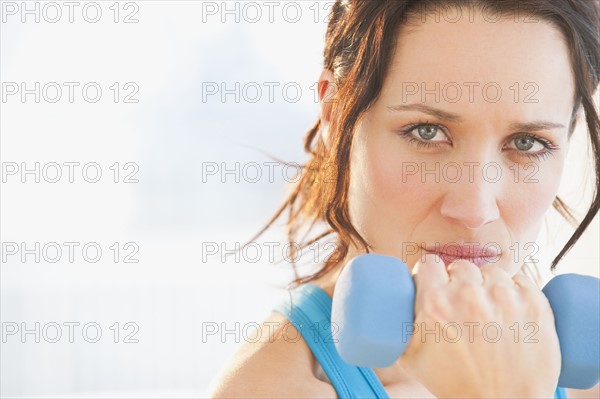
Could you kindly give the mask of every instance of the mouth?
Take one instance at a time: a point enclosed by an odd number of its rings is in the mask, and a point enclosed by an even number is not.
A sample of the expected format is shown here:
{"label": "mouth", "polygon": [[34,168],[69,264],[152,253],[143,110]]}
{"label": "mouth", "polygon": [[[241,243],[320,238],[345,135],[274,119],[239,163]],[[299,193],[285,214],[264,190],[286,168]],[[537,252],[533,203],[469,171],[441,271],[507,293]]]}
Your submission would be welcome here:
{"label": "mouth", "polygon": [[474,264],[479,267],[481,267],[486,264],[491,263],[489,258],[485,257],[478,257],[474,258],[464,257],[458,257],[444,253],[435,253],[440,257],[444,263],[447,268],[451,263],[452,263],[460,259],[466,260]]}
{"label": "mouth", "polygon": [[460,259],[466,260],[481,268],[485,264],[497,262],[500,256],[499,252],[493,248],[489,248],[477,246],[468,246],[453,244],[442,245],[440,250],[440,245],[438,244],[435,248],[427,247],[423,248],[426,253],[434,254],[440,257],[447,267],[452,263]]}

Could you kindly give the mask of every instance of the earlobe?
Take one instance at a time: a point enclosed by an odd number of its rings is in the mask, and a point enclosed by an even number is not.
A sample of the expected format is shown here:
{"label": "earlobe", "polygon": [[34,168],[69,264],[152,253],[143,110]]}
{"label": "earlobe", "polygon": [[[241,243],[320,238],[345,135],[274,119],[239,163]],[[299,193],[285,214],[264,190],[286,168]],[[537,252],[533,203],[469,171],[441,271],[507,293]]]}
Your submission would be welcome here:
{"label": "earlobe", "polygon": [[325,68],[320,75],[318,86],[318,90],[321,112],[320,118],[321,120],[320,135],[327,149],[330,149],[329,125],[330,125],[333,102],[336,92],[335,82],[333,72]]}

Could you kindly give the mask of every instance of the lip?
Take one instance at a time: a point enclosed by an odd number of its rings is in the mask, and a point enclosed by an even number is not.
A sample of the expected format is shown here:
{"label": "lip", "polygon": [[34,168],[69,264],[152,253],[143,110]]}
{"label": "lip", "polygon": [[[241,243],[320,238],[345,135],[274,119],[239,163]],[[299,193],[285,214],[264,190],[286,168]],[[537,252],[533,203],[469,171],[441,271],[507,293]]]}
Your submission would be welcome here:
{"label": "lip", "polygon": [[473,245],[465,245],[454,243],[450,243],[448,244],[438,244],[435,246],[427,246],[423,248],[427,253],[436,254],[444,261],[446,267],[458,259],[464,259],[480,267],[486,264],[494,262],[498,260],[500,253],[493,248],[484,247]]}

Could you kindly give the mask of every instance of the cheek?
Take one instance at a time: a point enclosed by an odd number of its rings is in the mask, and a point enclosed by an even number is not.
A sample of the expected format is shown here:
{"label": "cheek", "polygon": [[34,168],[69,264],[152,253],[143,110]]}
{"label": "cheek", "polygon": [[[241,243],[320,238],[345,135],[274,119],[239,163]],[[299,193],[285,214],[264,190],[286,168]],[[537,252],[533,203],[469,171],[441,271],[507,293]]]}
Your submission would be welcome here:
{"label": "cheek", "polygon": [[359,229],[375,243],[387,247],[410,239],[409,234],[419,222],[426,216],[435,196],[435,185],[422,184],[420,175],[410,173],[419,163],[410,159],[410,154],[403,151],[403,146],[389,138],[372,135],[368,138],[358,135],[351,158],[350,208],[352,221]]}
{"label": "cheek", "polygon": [[424,161],[403,143],[400,138],[392,136],[376,136],[365,146],[368,160],[366,172],[367,178],[373,183],[368,194],[372,197],[372,201],[377,203],[381,206],[383,211],[394,211],[394,215],[402,215],[402,222],[414,222],[420,219],[423,213],[430,207],[436,196],[436,192],[440,190],[440,185],[435,183],[431,184],[423,180],[421,170]]}
{"label": "cheek", "polygon": [[402,214],[404,221],[413,221],[418,218],[426,209],[429,209],[435,195],[436,189],[436,185],[423,182],[420,173],[413,172],[420,167],[418,163],[407,160],[403,161],[395,160],[387,160],[380,159],[375,162],[370,170],[370,177],[373,181],[372,194],[374,201],[378,201],[385,210],[395,210],[395,214]]}
{"label": "cheek", "polygon": [[549,166],[542,163],[538,171],[533,177],[531,182],[512,183],[503,193],[503,207],[505,211],[503,216],[511,231],[514,235],[513,239],[524,244],[535,241],[540,229],[545,215],[551,206],[556,196],[560,183],[562,173],[559,165],[553,165]]}

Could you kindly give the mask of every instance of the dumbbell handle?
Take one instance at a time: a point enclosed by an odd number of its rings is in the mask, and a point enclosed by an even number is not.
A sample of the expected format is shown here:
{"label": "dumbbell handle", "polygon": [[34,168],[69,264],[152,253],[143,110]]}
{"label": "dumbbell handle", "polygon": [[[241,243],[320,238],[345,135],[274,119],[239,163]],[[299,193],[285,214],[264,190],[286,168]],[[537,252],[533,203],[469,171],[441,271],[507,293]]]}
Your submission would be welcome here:
{"label": "dumbbell handle", "polygon": [[[373,254],[365,254],[352,259],[344,268],[337,281],[332,306],[332,322],[337,328],[337,339],[335,344],[339,354],[349,364],[367,367],[388,367],[405,351],[412,333],[414,314],[415,285],[408,267],[398,258]],[[552,279],[542,290],[549,302],[553,312],[560,345],[562,362],[558,386],[581,389],[590,389],[600,381],[600,280],[594,277],[575,274],[563,274]]]}

